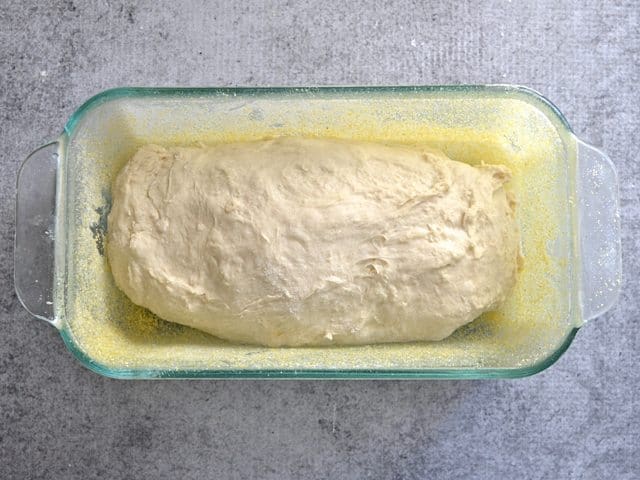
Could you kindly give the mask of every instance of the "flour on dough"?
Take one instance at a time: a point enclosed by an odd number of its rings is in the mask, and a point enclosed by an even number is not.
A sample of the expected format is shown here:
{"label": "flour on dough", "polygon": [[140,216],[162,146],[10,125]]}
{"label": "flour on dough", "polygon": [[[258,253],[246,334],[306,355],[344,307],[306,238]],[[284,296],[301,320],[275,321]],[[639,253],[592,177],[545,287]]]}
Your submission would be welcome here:
{"label": "flour on dough", "polygon": [[204,148],[166,148],[155,145],[143,146],[120,172],[113,186],[113,204],[108,223],[107,255],[116,284],[131,300],[167,320],[197,328],[230,341],[275,346],[379,343],[443,339],[461,326],[501,304],[516,280],[519,251],[519,234],[514,215],[514,203],[504,187],[511,173],[503,166],[472,167],[437,154],[410,148],[346,141],[284,137],[272,140],[226,144]]}

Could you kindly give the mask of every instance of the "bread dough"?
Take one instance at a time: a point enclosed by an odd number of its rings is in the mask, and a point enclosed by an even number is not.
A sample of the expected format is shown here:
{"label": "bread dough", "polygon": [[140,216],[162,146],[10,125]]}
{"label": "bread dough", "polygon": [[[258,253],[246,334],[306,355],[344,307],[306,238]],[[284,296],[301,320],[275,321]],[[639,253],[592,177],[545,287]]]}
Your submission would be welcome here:
{"label": "bread dough", "polygon": [[514,216],[514,203],[503,187],[511,175],[503,166],[470,166],[429,151],[370,143],[302,138],[280,138],[272,140],[227,144],[205,148],[165,148],[154,145],[143,146],[120,172],[113,187],[113,203],[108,222],[107,254],[116,283],[134,303],[145,307],[164,319],[193,327],[231,341],[276,346],[379,343],[442,339],[488,310],[497,308],[516,280],[520,238]]}

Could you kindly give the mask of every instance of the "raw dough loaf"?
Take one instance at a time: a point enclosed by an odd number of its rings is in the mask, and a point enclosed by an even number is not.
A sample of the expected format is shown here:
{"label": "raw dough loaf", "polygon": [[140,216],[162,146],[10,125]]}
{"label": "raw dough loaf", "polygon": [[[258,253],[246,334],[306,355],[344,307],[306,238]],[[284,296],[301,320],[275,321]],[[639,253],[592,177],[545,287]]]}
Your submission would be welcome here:
{"label": "raw dough loaf", "polygon": [[151,144],[141,148],[119,174],[113,188],[113,205],[109,216],[107,253],[116,283],[132,300],[167,320],[191,326],[232,341],[275,346],[287,346],[440,340],[486,311],[497,308],[515,282],[519,252],[519,235],[514,216],[514,203],[503,187],[511,175],[503,166],[472,167],[437,154],[415,149],[345,141],[295,138],[280,138],[273,140],[227,144],[206,148],[165,148]]}

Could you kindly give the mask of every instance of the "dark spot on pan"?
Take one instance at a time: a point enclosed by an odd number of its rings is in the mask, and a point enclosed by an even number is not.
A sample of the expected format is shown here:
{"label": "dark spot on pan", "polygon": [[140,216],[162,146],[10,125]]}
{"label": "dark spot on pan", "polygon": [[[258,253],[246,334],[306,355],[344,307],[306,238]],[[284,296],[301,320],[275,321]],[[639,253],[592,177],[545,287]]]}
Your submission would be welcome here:
{"label": "dark spot on pan", "polygon": [[103,204],[95,209],[95,211],[98,215],[98,220],[90,225],[90,229],[93,237],[96,243],[97,250],[102,257],[105,253],[105,241],[107,233],[108,223],[108,218],[112,205],[111,191],[105,189],[102,192]]}

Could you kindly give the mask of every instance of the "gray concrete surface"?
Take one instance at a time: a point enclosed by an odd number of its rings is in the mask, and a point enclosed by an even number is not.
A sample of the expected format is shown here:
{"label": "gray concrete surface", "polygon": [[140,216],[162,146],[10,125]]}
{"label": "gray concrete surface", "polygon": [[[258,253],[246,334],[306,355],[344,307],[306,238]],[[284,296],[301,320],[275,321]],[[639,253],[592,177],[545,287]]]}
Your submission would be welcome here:
{"label": "gray concrete surface", "polygon": [[[454,2],[144,2],[3,1],[0,7],[0,379],[0,479],[181,478],[382,478],[386,479],[461,478],[592,478],[631,479],[640,477],[640,365],[638,257],[640,157],[640,9],[636,1]],[[520,83],[542,91],[562,109],[579,135],[608,151],[620,171],[625,279],[621,300],[614,310],[583,328],[569,350],[554,367],[536,376],[516,381],[189,381],[129,382],[110,380],[89,372],[71,357],[55,330],[29,317],[16,300],[12,282],[14,184],[18,165],[30,150],[57,135],[67,117],[88,97],[106,88],[125,85],[186,86],[250,85],[496,83]]]}

